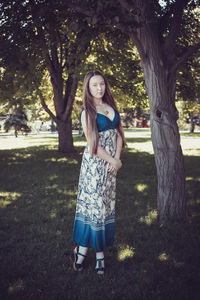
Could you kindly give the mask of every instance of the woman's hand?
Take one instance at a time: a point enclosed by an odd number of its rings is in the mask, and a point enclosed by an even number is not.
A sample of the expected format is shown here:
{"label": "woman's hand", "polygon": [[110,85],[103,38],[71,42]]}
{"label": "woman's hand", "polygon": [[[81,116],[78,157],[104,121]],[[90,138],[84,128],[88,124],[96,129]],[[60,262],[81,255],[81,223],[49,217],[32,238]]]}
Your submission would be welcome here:
{"label": "woman's hand", "polygon": [[118,171],[122,166],[122,164],[121,160],[117,158],[113,158],[112,164],[111,162],[109,166],[108,172],[113,172],[114,170]]}

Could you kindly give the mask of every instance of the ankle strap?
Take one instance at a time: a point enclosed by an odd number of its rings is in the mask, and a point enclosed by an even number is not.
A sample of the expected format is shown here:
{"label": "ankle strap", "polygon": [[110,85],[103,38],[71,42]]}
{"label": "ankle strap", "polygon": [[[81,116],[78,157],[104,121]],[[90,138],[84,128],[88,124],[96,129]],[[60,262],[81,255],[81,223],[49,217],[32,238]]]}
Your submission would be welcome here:
{"label": "ankle strap", "polygon": [[77,255],[81,255],[81,256],[85,257],[87,256],[79,252],[79,246],[77,246]]}
{"label": "ankle strap", "polygon": [[83,253],[77,252],[77,255],[82,255],[80,256],[86,257],[86,255],[81,254]]}

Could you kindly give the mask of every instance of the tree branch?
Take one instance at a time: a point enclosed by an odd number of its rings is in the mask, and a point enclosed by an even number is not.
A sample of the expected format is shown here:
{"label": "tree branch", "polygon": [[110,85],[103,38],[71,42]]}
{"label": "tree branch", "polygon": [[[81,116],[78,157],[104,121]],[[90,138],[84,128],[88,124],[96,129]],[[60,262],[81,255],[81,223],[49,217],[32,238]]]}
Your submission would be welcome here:
{"label": "tree branch", "polygon": [[200,40],[199,43],[196,44],[192,46],[188,47],[187,51],[183,54],[171,68],[169,72],[172,73],[176,71],[180,65],[186,61],[188,57],[189,57],[196,51],[200,48]]}
{"label": "tree branch", "polygon": [[63,63],[63,48],[62,41],[59,31],[57,31],[58,39],[59,39],[60,51],[60,64],[62,67]]}
{"label": "tree branch", "polygon": [[73,104],[75,97],[78,84],[78,78],[74,77],[71,75],[69,75],[68,81],[69,87],[68,85],[68,89],[66,89],[66,94],[68,94],[67,103],[65,111],[63,115],[63,119],[66,120],[71,114]]}
{"label": "tree branch", "polygon": [[131,31],[130,36],[132,39],[135,45],[136,46],[142,61],[145,61],[147,57],[143,46],[138,37],[137,38],[137,34],[134,32],[132,32]]}
{"label": "tree branch", "polygon": [[57,123],[57,119],[56,117],[51,111],[48,107],[46,103],[43,95],[42,94],[42,93],[39,88],[36,82],[34,80],[33,82],[35,87],[38,94],[40,98],[41,103],[46,112],[48,113],[53,120]]}
{"label": "tree branch", "polygon": [[123,8],[125,8],[130,14],[133,10],[133,7],[132,6],[128,4],[126,0],[119,0],[119,2]]}
{"label": "tree branch", "polygon": [[[132,31],[130,34],[130,37],[137,48],[138,51],[142,61],[144,61],[146,58],[146,54],[143,46],[136,32]],[[126,0],[119,0],[119,2],[123,8],[131,14],[133,14],[133,11],[137,11],[136,7],[131,6]],[[135,20],[135,15],[133,17]]]}
{"label": "tree branch", "polygon": [[167,49],[167,51],[171,49],[173,49],[174,44],[178,35],[180,31],[181,21],[182,21],[183,11],[189,0],[177,0],[174,4],[173,9],[171,12],[171,16],[172,14],[174,15],[172,20],[169,33],[165,40],[165,49]]}
{"label": "tree branch", "polygon": [[75,5],[72,3],[71,2],[71,1],[66,0],[67,6],[72,9],[76,12],[80,13],[84,15],[92,17],[94,16],[94,12],[90,10],[89,12],[89,10],[84,8],[79,5],[80,6]]}

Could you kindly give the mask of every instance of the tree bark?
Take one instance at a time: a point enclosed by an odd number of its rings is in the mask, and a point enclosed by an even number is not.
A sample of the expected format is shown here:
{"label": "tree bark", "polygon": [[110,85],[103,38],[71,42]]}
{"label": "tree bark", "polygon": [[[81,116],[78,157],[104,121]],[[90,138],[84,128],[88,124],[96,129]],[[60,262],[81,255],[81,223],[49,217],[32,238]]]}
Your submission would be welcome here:
{"label": "tree bark", "polygon": [[[60,152],[67,153],[74,151],[73,143],[72,130],[72,124],[71,115],[76,92],[78,84],[78,78],[74,77],[73,79],[70,79],[70,85],[66,83],[66,87],[67,85],[69,86],[65,88],[69,91],[67,96],[64,100],[63,97],[61,93],[57,92],[56,88],[54,88],[54,101],[56,113],[56,116],[51,112],[46,103],[43,95],[36,82],[34,82],[34,84],[36,88],[41,101],[41,103],[46,112],[47,112],[57,125],[58,133],[58,138],[59,142],[58,145],[58,149]],[[54,81],[51,85],[55,85]],[[60,87],[62,87],[61,84]]]}
{"label": "tree bark", "polygon": [[193,133],[195,128],[195,125],[193,116],[193,112],[190,112],[189,116],[190,114],[190,133]]}
{"label": "tree bark", "polygon": [[58,130],[59,136],[58,134],[59,142],[58,150],[63,153],[69,153],[74,151],[73,143],[72,128],[72,122],[71,117],[66,121],[57,121]]}
{"label": "tree bark", "polygon": [[[158,219],[160,221],[166,221],[170,220],[181,221],[185,220],[187,215],[186,210],[185,180],[184,162],[180,142],[180,138],[177,124],[175,118],[168,108],[164,110],[158,106],[156,112],[154,109],[151,113],[151,120],[152,140],[155,156],[155,160],[157,169],[158,185],[157,197]],[[159,94],[159,91],[154,92]]]}
{"label": "tree bark", "polygon": [[159,62],[159,57],[155,58],[154,64],[149,58],[143,65],[145,77],[145,84],[147,89],[151,111],[150,113],[152,140],[155,155],[155,159],[157,170],[158,187],[157,198],[158,220],[162,222],[172,220],[181,221],[185,220],[187,215],[186,208],[185,177],[184,164],[180,141],[180,137],[177,122],[177,114],[173,100],[173,87],[168,87],[168,84],[164,67],[158,66],[156,62]]}
{"label": "tree bark", "polygon": [[78,84],[78,78],[72,73],[68,73],[68,78],[65,83],[65,92],[64,89],[64,81],[62,75],[63,69],[61,65],[58,60],[58,51],[53,42],[52,41],[51,52],[52,59],[49,57],[46,58],[50,60],[49,69],[54,96],[54,103],[56,114],[56,119],[54,119],[57,124],[59,140],[58,148],[60,152],[66,153],[74,151],[73,143],[72,130],[72,124],[71,115],[74,101]]}
{"label": "tree bark", "polygon": [[180,143],[180,137],[177,124],[178,114],[175,104],[175,94],[176,70],[170,72],[173,62],[173,52],[169,48],[167,53],[158,37],[156,24],[153,13],[148,1],[138,1],[138,7],[141,13],[142,19],[138,20],[142,25],[138,30],[137,35],[140,42],[140,53],[142,46],[142,66],[144,70],[145,86],[149,97],[152,140],[155,156],[157,171],[158,188],[157,197],[158,221],[162,222],[169,221],[184,221],[187,216],[186,203],[185,176],[183,156]]}

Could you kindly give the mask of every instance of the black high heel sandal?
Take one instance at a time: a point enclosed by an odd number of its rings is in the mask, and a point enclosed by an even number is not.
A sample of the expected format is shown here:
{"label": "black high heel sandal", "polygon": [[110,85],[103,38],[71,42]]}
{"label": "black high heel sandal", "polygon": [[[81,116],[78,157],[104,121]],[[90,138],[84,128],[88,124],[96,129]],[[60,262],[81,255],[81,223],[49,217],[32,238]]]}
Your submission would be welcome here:
{"label": "black high heel sandal", "polygon": [[79,246],[77,246],[73,251],[73,252],[70,257],[73,263],[73,267],[74,271],[79,271],[80,273],[83,269],[83,264],[81,263],[82,264],[77,263],[78,257],[78,255],[80,255],[84,257],[85,258],[86,256],[79,252]]}
{"label": "black high heel sandal", "polygon": [[97,261],[97,268],[96,266],[95,270],[98,276],[99,275],[104,275],[105,269],[105,267],[103,267],[102,261],[104,261],[104,258],[100,259],[95,260]]}

